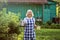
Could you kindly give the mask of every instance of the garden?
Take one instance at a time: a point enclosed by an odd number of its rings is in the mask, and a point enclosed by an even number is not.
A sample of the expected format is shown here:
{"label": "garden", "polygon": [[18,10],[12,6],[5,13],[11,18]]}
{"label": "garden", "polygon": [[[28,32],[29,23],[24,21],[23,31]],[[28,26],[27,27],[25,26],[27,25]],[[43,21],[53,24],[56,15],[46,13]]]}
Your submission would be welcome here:
{"label": "garden", "polygon": [[[8,10],[6,8],[2,8],[4,9],[0,11],[0,40],[23,40],[24,32],[24,27],[21,27],[20,24],[20,20],[21,20],[20,16],[21,16],[19,12],[17,14],[9,11],[8,14],[6,11]],[[49,22],[42,24],[44,23],[40,23],[36,22],[37,25],[40,25],[35,29],[36,35],[36,40],[60,40],[60,24],[56,24],[51,22],[52,21],[47,21]]]}

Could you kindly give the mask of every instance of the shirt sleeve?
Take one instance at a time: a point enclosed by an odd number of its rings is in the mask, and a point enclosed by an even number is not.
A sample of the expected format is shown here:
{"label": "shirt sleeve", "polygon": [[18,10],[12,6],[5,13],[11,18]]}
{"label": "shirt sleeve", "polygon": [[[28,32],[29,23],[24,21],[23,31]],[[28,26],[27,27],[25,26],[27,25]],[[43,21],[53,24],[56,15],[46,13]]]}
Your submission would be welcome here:
{"label": "shirt sleeve", "polygon": [[23,23],[27,23],[27,21],[25,17],[23,21],[25,22]]}

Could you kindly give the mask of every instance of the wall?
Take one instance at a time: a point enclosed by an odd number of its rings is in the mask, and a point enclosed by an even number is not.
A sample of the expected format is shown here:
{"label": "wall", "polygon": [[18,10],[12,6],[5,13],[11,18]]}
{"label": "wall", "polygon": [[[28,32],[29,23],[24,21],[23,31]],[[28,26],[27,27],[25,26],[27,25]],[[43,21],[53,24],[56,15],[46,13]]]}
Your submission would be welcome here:
{"label": "wall", "polygon": [[9,11],[13,12],[17,14],[19,11],[21,14],[21,18],[22,20],[25,16],[28,9],[31,9],[33,12],[35,16],[33,17],[37,18],[35,17],[39,17],[43,19],[43,22],[48,22],[46,21],[52,20],[52,18],[56,17],[56,3],[52,2],[48,2],[48,4],[45,4],[44,7],[44,13],[43,10],[43,6],[39,4],[16,4],[18,5],[14,4],[9,4],[8,7],[8,11]]}
{"label": "wall", "polygon": [[44,5],[44,9],[43,20],[44,22],[51,21],[55,16],[56,18],[56,3],[54,2],[47,2],[49,3]]}
{"label": "wall", "polygon": [[25,16],[28,9],[31,9],[33,12],[35,16],[34,15],[35,19],[37,17],[42,17],[42,5],[30,4],[19,4],[17,5],[13,4],[9,4],[8,7],[8,11],[15,12],[16,13],[20,12],[21,14],[21,16],[22,20]]}

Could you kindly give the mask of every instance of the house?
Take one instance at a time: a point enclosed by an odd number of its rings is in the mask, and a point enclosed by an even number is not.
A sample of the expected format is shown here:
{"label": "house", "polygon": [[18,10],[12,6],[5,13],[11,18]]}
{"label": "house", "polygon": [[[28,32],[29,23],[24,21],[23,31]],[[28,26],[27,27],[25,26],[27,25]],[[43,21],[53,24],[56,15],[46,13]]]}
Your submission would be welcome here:
{"label": "house", "polygon": [[8,0],[8,4],[7,7],[8,11],[10,11],[16,13],[20,12],[21,14],[21,18],[22,20],[25,16],[27,10],[30,9],[32,10],[35,16],[34,17],[36,18],[40,17],[38,18],[42,19],[43,22],[48,22],[46,21],[52,20],[52,18],[56,16],[56,3],[54,2],[49,1],[45,0]]}
{"label": "house", "polygon": [[56,2],[56,13],[57,17],[56,15],[57,18],[54,19],[58,21],[55,23],[60,23],[60,0],[54,0],[52,1]]}
{"label": "house", "polygon": [[54,17],[55,19],[56,15],[56,2],[55,2],[51,0],[47,0],[48,2],[49,3],[45,4],[44,12],[43,16],[45,17],[43,17],[44,21],[45,22],[53,20]]}

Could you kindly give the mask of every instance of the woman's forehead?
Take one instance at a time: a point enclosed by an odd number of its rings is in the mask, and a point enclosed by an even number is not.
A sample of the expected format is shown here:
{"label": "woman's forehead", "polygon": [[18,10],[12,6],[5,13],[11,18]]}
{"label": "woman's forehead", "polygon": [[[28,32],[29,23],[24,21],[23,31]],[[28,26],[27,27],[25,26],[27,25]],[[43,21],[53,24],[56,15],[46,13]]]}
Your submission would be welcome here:
{"label": "woman's forehead", "polygon": [[28,12],[28,14],[32,14],[32,12]]}
{"label": "woman's forehead", "polygon": [[33,14],[29,12],[28,15],[30,14],[31,15]]}
{"label": "woman's forehead", "polygon": [[30,10],[28,13],[32,13]]}

